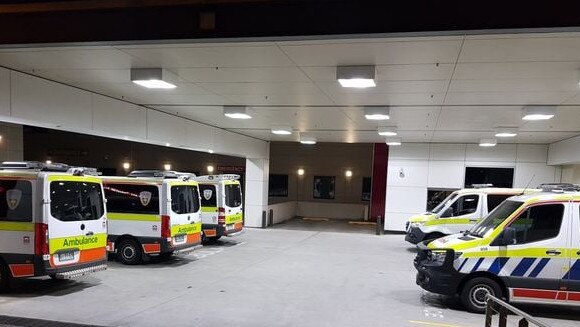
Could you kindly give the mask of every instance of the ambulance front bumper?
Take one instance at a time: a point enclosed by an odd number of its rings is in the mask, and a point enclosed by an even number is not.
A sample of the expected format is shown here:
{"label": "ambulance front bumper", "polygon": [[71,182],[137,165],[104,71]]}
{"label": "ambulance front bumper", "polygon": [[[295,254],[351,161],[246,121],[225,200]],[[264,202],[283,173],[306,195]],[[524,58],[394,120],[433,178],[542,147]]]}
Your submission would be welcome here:
{"label": "ambulance front bumper", "polygon": [[407,229],[407,232],[405,238],[406,241],[413,244],[417,244],[422,241],[424,240],[425,234],[419,227],[415,227],[411,226],[411,227]]}
{"label": "ambulance front bumper", "polygon": [[442,264],[440,263],[430,261],[428,257],[429,249],[422,243],[418,245],[419,251],[414,261],[414,265],[417,270],[416,283],[425,290],[433,293],[450,296],[454,295],[457,293],[459,285],[465,275],[460,273],[454,268],[453,264],[455,256],[455,252],[451,249],[447,249],[445,260]]}

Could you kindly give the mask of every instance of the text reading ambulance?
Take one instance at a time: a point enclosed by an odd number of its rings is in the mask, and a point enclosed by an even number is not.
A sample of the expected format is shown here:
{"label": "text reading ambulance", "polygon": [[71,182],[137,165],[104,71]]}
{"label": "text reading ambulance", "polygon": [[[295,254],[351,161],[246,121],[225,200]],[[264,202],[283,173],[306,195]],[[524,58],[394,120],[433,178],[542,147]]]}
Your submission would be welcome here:
{"label": "text reading ambulance", "polygon": [[577,188],[574,192],[545,192],[512,197],[501,204],[479,223],[466,232],[441,238],[426,244],[428,241],[418,244],[419,252],[415,260],[415,266],[418,271],[416,282],[425,290],[439,294],[450,295],[459,294],[462,302],[470,312],[484,312],[488,294],[514,302],[561,304],[580,305],[580,193]]}
{"label": "text reading ambulance", "polygon": [[45,164],[37,162],[3,162],[0,167],[0,286],[7,287],[10,278],[32,277],[49,275],[54,278],[70,278],[106,269],[107,254],[106,250],[107,224],[102,185],[99,178],[87,174],[96,174],[96,169],[74,168],[60,164]]}
{"label": "text reading ambulance", "polygon": [[204,241],[214,241],[223,236],[233,236],[243,231],[243,222],[242,193],[238,175],[227,174],[217,175],[198,176],[196,179],[200,185],[202,212],[202,225]]}
{"label": "text reading ambulance", "polygon": [[167,255],[190,252],[201,245],[201,216],[198,184],[187,175],[160,171],[148,170],[146,171],[134,171],[126,177],[102,177],[107,202],[109,225],[108,249],[112,252],[116,252],[121,263],[133,265],[141,263],[143,259],[151,255]]}
{"label": "text reading ambulance", "polygon": [[533,189],[527,189],[495,188],[486,187],[482,188],[474,188],[459,190],[452,193],[430,212],[411,217],[407,223],[405,240],[413,244],[416,244],[425,240],[433,239],[467,230],[485,216],[506,199],[512,196],[527,193],[539,192],[539,190]]}

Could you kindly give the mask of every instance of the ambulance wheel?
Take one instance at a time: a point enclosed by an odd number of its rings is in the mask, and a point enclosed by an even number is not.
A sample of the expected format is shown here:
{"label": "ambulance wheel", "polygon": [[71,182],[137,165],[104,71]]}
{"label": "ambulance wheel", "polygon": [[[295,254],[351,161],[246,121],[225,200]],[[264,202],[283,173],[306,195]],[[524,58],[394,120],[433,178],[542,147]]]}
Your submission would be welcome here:
{"label": "ambulance wheel", "polygon": [[142,252],[141,245],[137,241],[130,239],[124,239],[120,244],[117,249],[118,257],[121,263],[128,265],[136,265],[142,262]]}
{"label": "ambulance wheel", "polygon": [[463,305],[468,311],[476,313],[485,313],[487,301],[487,296],[490,295],[500,298],[502,297],[502,290],[499,284],[491,279],[483,277],[477,277],[467,281],[461,291],[460,298]]}

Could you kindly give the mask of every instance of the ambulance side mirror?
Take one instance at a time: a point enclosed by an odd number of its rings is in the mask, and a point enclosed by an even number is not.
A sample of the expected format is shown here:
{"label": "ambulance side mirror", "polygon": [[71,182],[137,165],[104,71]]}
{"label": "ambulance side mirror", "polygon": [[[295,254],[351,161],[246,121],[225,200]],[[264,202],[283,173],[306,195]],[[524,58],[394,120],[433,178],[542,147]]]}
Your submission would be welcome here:
{"label": "ambulance side mirror", "polygon": [[503,230],[502,235],[502,245],[506,246],[509,245],[513,245],[517,244],[516,233],[516,232],[515,228],[511,227],[507,227]]}

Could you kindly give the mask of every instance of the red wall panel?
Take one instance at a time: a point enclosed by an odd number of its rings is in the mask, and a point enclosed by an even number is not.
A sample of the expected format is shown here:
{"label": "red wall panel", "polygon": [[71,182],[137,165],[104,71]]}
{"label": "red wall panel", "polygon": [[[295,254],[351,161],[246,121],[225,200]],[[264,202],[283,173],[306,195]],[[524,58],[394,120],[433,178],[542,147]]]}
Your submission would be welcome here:
{"label": "red wall panel", "polygon": [[383,143],[375,143],[373,153],[373,168],[371,197],[370,210],[370,215],[369,219],[372,221],[376,221],[379,215],[382,217],[384,222],[387,177],[388,161],[388,146]]}

